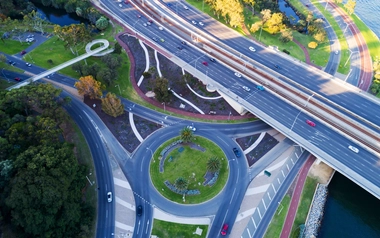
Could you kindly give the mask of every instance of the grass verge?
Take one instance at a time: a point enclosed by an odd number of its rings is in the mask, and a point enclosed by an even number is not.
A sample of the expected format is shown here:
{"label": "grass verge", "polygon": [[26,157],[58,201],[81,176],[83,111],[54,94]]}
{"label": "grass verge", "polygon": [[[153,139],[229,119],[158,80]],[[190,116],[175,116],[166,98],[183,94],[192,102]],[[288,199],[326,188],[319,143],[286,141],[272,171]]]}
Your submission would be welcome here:
{"label": "grass verge", "polygon": [[[155,219],[154,218],[152,232],[151,234],[161,238],[170,237],[182,238],[189,237],[206,238],[208,227],[208,225],[193,225],[174,223]],[[199,228],[203,230],[201,235],[194,235],[194,231],[195,232],[197,228]]]}
{"label": "grass verge", "polygon": [[277,209],[271,221],[265,234],[264,238],[267,238],[280,237],[281,233],[289,207],[291,199],[289,195],[286,195],[282,200],[280,204],[281,204]]}
{"label": "grass verge", "polygon": [[[181,145],[185,149],[180,154],[177,148],[172,150],[167,156],[164,165],[164,172],[160,174],[159,169],[160,161],[158,158],[162,150],[174,141],[179,140],[179,137],[171,139],[158,148],[153,157],[153,161],[150,165],[150,174],[152,182],[158,191],[169,200],[179,203],[192,204],[200,203],[208,200],[217,195],[223,188],[228,178],[228,162],[224,153],[216,144],[209,140],[202,137],[196,136],[194,142],[207,150],[203,152],[195,149],[191,149],[188,145]],[[189,181],[188,190],[196,189],[200,191],[200,195],[186,196],[186,200],[184,203],[182,195],[173,192],[163,183],[167,180],[173,184],[178,177],[183,177]],[[207,160],[212,157],[216,157],[220,159],[221,163],[221,167],[218,178],[215,184],[211,187],[201,185],[204,181],[203,177],[207,171]],[[169,160],[170,156],[172,156],[172,161]]]}
{"label": "grass verge", "polygon": [[299,233],[300,231],[299,229],[300,225],[305,224],[306,218],[313,198],[317,183],[317,180],[313,178],[307,177],[305,183],[301,196],[299,206],[298,205],[296,216],[293,224],[292,229],[290,236],[291,238],[295,238],[299,237]]}

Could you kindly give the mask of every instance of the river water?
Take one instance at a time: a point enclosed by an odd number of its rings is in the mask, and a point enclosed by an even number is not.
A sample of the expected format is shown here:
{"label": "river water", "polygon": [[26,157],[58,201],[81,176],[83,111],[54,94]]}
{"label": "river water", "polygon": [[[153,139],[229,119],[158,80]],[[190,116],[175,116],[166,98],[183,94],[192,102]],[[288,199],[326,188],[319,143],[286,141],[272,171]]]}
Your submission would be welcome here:
{"label": "river water", "polygon": [[[380,238],[380,200],[379,200],[339,173],[336,173],[333,178],[328,188],[329,194],[326,204],[324,216],[318,238],[363,238]],[[377,16],[380,12],[380,0],[356,0],[355,14],[380,38],[380,18]]]}
{"label": "river water", "polygon": [[356,0],[356,5],[355,10],[354,10],[356,14],[372,31],[376,34],[379,39],[380,37],[380,20],[379,16],[380,10],[380,0]]}

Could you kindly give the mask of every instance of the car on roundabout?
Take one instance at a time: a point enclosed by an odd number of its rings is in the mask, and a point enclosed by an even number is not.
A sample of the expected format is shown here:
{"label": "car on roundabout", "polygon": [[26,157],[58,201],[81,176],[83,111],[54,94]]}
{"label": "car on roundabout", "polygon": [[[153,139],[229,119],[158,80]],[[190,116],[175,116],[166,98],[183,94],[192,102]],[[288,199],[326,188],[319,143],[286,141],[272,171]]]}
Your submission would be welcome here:
{"label": "car on roundabout", "polygon": [[185,127],[195,132],[196,130],[197,129],[193,126],[189,126]]}
{"label": "car on roundabout", "polygon": [[241,154],[239,150],[235,147],[234,146],[233,151],[234,153],[237,158],[240,158],[241,156]]}

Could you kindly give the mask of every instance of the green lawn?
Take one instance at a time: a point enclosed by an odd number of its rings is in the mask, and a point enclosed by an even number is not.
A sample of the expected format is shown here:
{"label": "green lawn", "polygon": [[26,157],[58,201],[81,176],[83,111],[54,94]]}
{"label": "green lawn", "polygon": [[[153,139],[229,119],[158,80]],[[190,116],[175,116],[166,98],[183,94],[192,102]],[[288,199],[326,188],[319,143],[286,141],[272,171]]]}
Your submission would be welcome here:
{"label": "green lawn", "polygon": [[283,225],[284,225],[285,220],[290,203],[290,196],[286,195],[281,202],[279,206],[276,211],[276,212],[271,221],[265,234],[264,238],[267,238],[280,237]]}
{"label": "green lawn", "polygon": [[6,80],[3,80],[3,77],[0,76],[1,80],[0,78],[0,90],[4,90],[9,87],[15,84],[16,81],[12,80],[14,79],[10,80],[9,84]]}
{"label": "green lawn", "polygon": [[[5,41],[0,41],[0,51],[4,53],[12,55],[14,54],[18,54],[23,50],[27,48],[30,44],[31,43],[22,42],[14,40],[6,39],[3,40]],[[0,32],[1,35],[4,33]]]}
{"label": "green lawn", "polygon": [[307,177],[301,196],[300,202],[298,207],[296,216],[293,225],[290,237],[295,238],[299,236],[299,226],[303,224],[305,224],[307,215],[311,204],[316,187],[317,183],[317,180],[309,177]]}
{"label": "green lawn", "polygon": [[[154,218],[153,225],[153,226],[151,234],[156,236],[160,238],[186,238],[191,237],[202,238],[206,238],[208,227],[208,225],[192,225],[175,223],[163,221],[155,219]],[[192,234],[196,231],[197,227],[203,230],[201,236]]]}
{"label": "green lawn", "polygon": [[[209,200],[219,193],[223,188],[228,178],[228,162],[224,153],[218,146],[211,141],[202,137],[196,136],[194,142],[207,150],[203,152],[193,149],[186,145],[183,146],[184,150],[180,154],[177,148],[171,151],[167,156],[164,166],[164,173],[159,173],[159,165],[160,161],[158,159],[160,152],[172,142],[181,139],[178,137],[164,143],[154,154],[154,158],[150,166],[150,171],[151,179],[154,185],[159,192],[168,199],[183,204],[182,195],[175,193],[168,189],[164,183],[167,180],[173,184],[178,177],[183,177],[189,181],[188,189],[198,189],[201,194],[193,196],[186,196],[185,204],[197,204]],[[203,177],[207,171],[206,165],[209,158],[216,157],[221,159],[222,164],[217,182],[211,187],[201,185],[204,181]],[[174,160],[169,161],[170,156],[172,156]],[[193,172],[195,175],[193,178]]]}

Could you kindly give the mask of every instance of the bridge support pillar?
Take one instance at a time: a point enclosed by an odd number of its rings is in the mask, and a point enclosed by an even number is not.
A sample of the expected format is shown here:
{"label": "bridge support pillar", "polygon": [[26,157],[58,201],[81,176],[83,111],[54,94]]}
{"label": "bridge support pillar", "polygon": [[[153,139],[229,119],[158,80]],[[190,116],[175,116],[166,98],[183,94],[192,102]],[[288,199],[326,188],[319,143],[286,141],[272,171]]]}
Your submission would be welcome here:
{"label": "bridge support pillar", "polygon": [[319,158],[316,158],[315,164],[317,165],[321,164],[319,163],[323,161]]}

